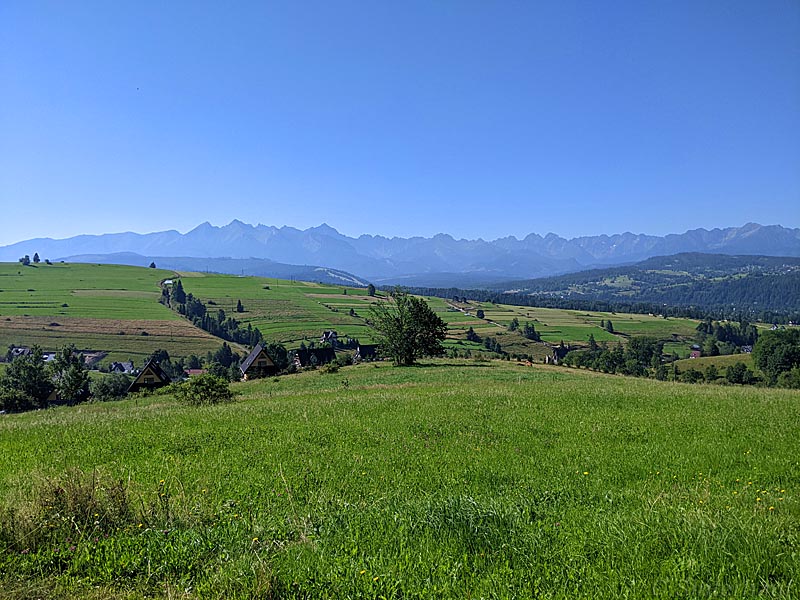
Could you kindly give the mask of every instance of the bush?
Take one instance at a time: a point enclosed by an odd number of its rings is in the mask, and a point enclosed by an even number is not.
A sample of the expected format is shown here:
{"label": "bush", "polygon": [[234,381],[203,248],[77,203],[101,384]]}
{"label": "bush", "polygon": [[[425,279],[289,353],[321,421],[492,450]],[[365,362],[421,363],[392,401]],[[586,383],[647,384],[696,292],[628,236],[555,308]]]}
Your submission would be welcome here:
{"label": "bush", "polygon": [[129,385],[130,386],[131,380],[128,376],[122,373],[113,373],[91,381],[90,384],[90,391],[93,399],[99,401],[107,401],[120,399],[126,396]]}
{"label": "bush", "polygon": [[332,362],[323,366],[321,370],[323,373],[330,374],[336,373],[338,372],[340,367],[339,366],[336,362]]}
{"label": "bush", "polygon": [[196,406],[210,404],[216,404],[233,401],[234,393],[230,389],[228,379],[209,374],[204,374],[192,378],[185,382],[177,386],[175,393],[176,398],[189,405]]}
{"label": "bush", "polygon": [[800,389],[800,367],[794,367],[794,368],[779,375],[777,381],[779,387],[793,389]]}

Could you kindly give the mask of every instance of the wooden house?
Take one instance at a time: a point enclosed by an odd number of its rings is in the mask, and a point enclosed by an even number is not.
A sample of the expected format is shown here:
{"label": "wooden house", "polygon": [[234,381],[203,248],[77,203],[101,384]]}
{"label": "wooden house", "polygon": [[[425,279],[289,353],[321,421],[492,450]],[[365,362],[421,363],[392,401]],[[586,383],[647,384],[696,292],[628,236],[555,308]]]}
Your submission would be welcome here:
{"label": "wooden house", "polygon": [[240,369],[243,377],[246,380],[276,375],[279,371],[273,360],[267,353],[260,342],[240,365]]}
{"label": "wooden house", "polygon": [[128,388],[128,393],[144,390],[151,390],[166,386],[172,382],[170,378],[160,367],[156,362],[151,359],[145,365],[135,379]]}

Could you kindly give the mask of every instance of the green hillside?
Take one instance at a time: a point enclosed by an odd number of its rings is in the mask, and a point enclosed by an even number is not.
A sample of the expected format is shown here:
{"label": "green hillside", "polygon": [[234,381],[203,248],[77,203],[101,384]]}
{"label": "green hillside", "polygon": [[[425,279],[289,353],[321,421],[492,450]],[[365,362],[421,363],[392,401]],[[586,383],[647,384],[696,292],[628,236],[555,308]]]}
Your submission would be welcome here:
{"label": "green hillside", "polygon": [[328,375],[319,371],[235,385],[240,397],[232,404],[198,409],[180,405],[167,395],[0,417],[0,598],[357,598],[699,598],[797,598],[800,578],[800,478],[800,408],[796,391],[678,384],[503,362],[435,361],[414,369],[365,364]]}
{"label": "green hillside", "polygon": [[[17,263],[0,264],[0,347],[38,344],[48,350],[70,342],[81,348],[110,352],[108,360],[141,359],[161,347],[173,356],[203,355],[218,348],[223,341],[202,331],[157,301],[161,297],[160,281],[180,277],[185,291],[199,297],[211,311],[224,310],[227,315],[259,329],[267,340],[295,348],[302,342],[317,341],[324,330],[335,329],[341,337],[351,336],[366,344],[375,340],[368,323],[370,303],[386,300],[385,292],[371,298],[365,289],[254,277],[170,271],[116,265],[66,264],[23,266]],[[544,357],[548,348],[525,339],[520,331],[507,330],[512,319],[532,323],[545,343],[585,344],[590,334],[598,341],[623,342],[629,335],[654,335],[685,351],[694,333],[695,322],[684,319],[665,319],[652,316],[535,308],[476,302],[458,303],[429,296],[428,303],[451,328],[445,347],[460,351],[485,352],[482,344],[465,341],[470,326],[482,337],[495,337],[506,352]],[[615,333],[608,333],[599,323],[612,319]],[[235,311],[240,300],[244,309],[241,313]],[[476,317],[479,309],[485,312],[483,320]]]}

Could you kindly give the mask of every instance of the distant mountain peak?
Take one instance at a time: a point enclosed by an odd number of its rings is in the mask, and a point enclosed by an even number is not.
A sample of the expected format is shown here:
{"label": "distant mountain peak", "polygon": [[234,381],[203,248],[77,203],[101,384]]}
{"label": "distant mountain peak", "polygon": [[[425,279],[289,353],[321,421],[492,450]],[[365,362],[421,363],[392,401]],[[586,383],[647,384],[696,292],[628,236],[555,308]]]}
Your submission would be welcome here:
{"label": "distant mountain peak", "polygon": [[401,282],[410,285],[416,275],[426,274],[426,281],[433,282],[436,273],[452,283],[472,273],[484,282],[490,277],[498,280],[526,279],[577,271],[584,268],[627,264],[653,257],[689,252],[800,257],[800,229],[791,229],[776,225],[763,226],[755,223],[721,229],[696,229],[679,234],[656,236],[626,232],[621,234],[584,236],[568,239],[551,232],[543,236],[532,232],[520,240],[511,235],[493,241],[458,239],[443,231],[431,237],[416,236],[407,238],[365,234],[355,238],[344,235],[326,223],[303,230],[287,226],[248,225],[237,218],[221,228],[206,221],[185,234],[169,231],[146,234],[125,233],[78,236],[62,240],[38,239],[0,247],[0,260],[15,261],[21,256],[37,254],[52,260],[68,256],[133,252],[148,256],[214,258],[227,256],[236,259],[260,258],[288,264],[318,265],[386,283]]}

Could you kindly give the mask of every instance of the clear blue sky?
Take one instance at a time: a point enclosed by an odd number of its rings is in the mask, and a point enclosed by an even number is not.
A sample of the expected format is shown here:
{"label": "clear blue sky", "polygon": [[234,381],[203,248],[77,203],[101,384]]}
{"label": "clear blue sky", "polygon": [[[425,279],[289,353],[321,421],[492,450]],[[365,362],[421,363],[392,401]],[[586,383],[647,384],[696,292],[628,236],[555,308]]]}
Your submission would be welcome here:
{"label": "clear blue sky", "polygon": [[800,1],[650,2],[488,2],[484,1],[354,2],[45,2],[5,0],[0,8],[0,245],[32,237],[123,231],[188,230],[206,220],[221,226],[236,218],[246,222],[304,228],[326,222],[347,234],[430,235],[441,231],[468,238],[554,232],[566,236],[629,231],[656,234],[757,222],[800,227]]}

